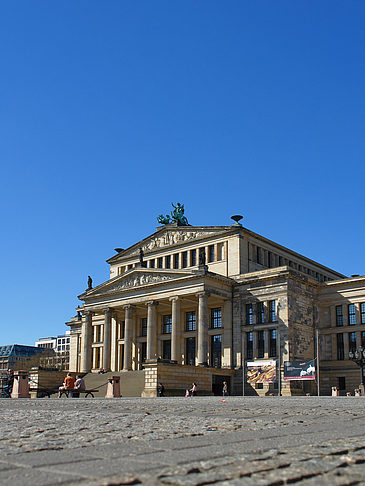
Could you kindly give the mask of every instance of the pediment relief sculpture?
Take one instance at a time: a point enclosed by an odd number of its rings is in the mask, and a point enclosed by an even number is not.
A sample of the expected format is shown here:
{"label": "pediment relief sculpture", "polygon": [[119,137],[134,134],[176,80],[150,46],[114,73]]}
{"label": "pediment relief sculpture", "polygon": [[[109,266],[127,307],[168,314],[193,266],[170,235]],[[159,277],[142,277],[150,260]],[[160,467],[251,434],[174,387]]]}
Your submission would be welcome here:
{"label": "pediment relief sculpture", "polygon": [[139,275],[132,275],[127,277],[121,281],[110,287],[105,292],[114,292],[120,290],[137,287],[150,284],[159,283],[173,279],[176,279],[176,275],[156,274],[143,274]]}

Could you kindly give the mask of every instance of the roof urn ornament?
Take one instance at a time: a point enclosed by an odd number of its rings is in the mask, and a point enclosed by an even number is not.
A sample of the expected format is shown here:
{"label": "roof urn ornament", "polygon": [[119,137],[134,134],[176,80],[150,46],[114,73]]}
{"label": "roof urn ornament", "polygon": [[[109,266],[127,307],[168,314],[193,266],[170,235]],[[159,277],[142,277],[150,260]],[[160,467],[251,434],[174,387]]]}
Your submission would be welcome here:
{"label": "roof urn ornament", "polygon": [[165,225],[173,223],[176,223],[178,227],[179,226],[188,226],[189,224],[187,219],[184,215],[184,204],[180,204],[178,201],[175,206],[172,202],[171,204],[174,209],[171,211],[170,215],[166,215],[160,214],[157,218],[158,223],[165,224]]}
{"label": "roof urn ornament", "polygon": [[241,215],[235,215],[231,216],[231,218],[234,222],[235,221],[232,225],[233,226],[237,226],[242,227],[242,225],[239,221],[243,219],[243,216]]}

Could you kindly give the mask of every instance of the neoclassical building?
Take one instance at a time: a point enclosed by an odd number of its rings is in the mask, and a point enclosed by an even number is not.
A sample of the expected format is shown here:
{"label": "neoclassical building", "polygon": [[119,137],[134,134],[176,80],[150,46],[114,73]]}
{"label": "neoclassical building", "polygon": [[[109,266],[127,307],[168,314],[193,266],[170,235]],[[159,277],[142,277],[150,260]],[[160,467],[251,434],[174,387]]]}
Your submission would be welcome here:
{"label": "neoclassical building", "polygon": [[[278,393],[279,387],[282,394],[314,392],[315,385],[311,383],[285,382],[282,375],[284,361],[314,358],[317,354],[315,334],[319,330],[319,342],[321,393],[329,393],[331,385],[345,389],[358,386],[358,370],[355,364],[347,360],[348,351],[355,346],[365,345],[365,277],[356,276],[349,278],[245,228],[234,218],[235,222],[228,226],[193,226],[167,222],[158,227],[154,233],[126,249],[116,249],[116,254],[107,260],[110,267],[110,279],[97,286],[89,289],[79,296],[82,303],[77,310],[79,314],[67,323],[70,327],[70,370],[86,373],[102,369],[114,371],[150,370],[150,391],[145,394],[154,395],[157,380],[171,381],[171,389],[180,390],[178,375],[183,373],[185,382],[191,377],[204,383],[204,392],[210,393],[216,378],[229,380],[232,393]],[[276,383],[242,387],[246,361],[277,359],[280,380]],[[153,374],[159,362],[161,370]]]}

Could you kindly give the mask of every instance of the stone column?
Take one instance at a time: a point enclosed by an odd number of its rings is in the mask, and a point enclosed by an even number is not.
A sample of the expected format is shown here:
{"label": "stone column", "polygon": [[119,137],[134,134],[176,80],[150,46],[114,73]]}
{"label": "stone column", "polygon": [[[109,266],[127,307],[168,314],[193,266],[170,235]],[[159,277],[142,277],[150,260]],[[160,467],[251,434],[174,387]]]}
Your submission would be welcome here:
{"label": "stone column", "polygon": [[269,345],[270,331],[268,330],[264,330],[264,357],[267,358],[269,357]]}
{"label": "stone column", "polygon": [[180,301],[178,297],[173,297],[169,300],[172,302],[172,322],[171,345],[171,360],[179,362],[180,358],[180,352],[179,354],[180,344]]}
{"label": "stone column", "polygon": [[105,310],[104,330],[103,349],[103,369],[106,371],[110,371],[111,367],[111,327],[112,309],[109,308]]}
{"label": "stone column", "polygon": [[157,337],[156,333],[157,329],[156,330],[157,324],[157,307],[158,303],[154,301],[147,302],[148,309],[147,318],[147,346],[146,359],[148,360],[153,359],[157,359]]}
{"label": "stone column", "polygon": [[207,295],[206,291],[198,294],[199,301],[198,306],[198,351],[197,355],[198,361],[198,365],[206,366],[208,361],[208,318]]}
{"label": "stone column", "polygon": [[92,344],[92,312],[86,312],[83,319],[82,323],[81,340],[81,373],[88,373],[91,369]]}
{"label": "stone column", "polygon": [[123,370],[131,370],[131,353],[133,322],[133,305],[127,305],[124,307],[125,311],[125,320],[124,343],[124,357]]}
{"label": "stone column", "polygon": [[233,345],[232,338],[232,302],[230,299],[224,301],[223,312],[223,348],[222,367],[231,368],[232,366]]}
{"label": "stone column", "polygon": [[117,318],[113,317],[111,321],[111,371],[118,371],[117,356],[118,337],[117,336],[117,325],[118,327]]}

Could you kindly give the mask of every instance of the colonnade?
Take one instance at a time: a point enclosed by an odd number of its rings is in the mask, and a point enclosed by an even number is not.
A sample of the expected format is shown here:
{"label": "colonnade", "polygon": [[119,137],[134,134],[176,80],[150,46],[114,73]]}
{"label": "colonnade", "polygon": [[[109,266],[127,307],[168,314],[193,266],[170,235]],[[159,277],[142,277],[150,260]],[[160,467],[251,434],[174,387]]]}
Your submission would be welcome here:
{"label": "colonnade", "polygon": [[[124,310],[124,342],[123,370],[132,370],[132,343],[135,336],[132,332],[135,328],[135,305],[128,304],[113,308],[103,309],[104,317],[104,328],[102,365],[105,370],[110,370],[112,361],[112,341],[116,339],[112,332],[112,319],[114,311]],[[209,327],[208,292],[204,291],[194,295],[198,298],[197,306],[198,310],[196,326],[197,330],[197,365],[208,365],[208,331]],[[159,302],[155,300],[146,302],[147,310],[147,321],[146,360],[152,360],[158,357],[158,344],[157,340],[158,330],[158,308]],[[92,312],[85,311],[82,319],[81,342],[81,360],[80,371],[86,373],[92,369]],[[178,362],[180,354],[181,336],[181,297],[174,296],[169,299],[171,306],[171,360]],[[231,300],[224,303],[224,316],[226,317],[224,329],[225,335],[222,343],[225,349],[231,346],[231,335],[232,331],[231,320]],[[232,352],[227,350],[227,355]]]}

